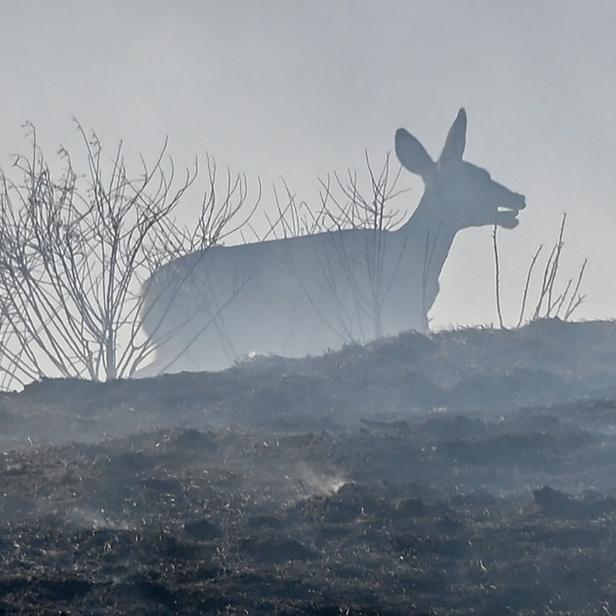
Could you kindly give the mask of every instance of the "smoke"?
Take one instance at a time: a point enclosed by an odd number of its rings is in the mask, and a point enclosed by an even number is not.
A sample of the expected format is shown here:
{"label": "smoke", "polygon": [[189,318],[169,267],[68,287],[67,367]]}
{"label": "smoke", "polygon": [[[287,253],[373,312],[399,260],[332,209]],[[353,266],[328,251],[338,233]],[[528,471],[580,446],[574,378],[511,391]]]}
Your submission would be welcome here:
{"label": "smoke", "polygon": [[330,496],[336,494],[342,487],[348,483],[343,474],[338,471],[334,471],[326,472],[317,470],[308,466],[301,466],[298,471],[298,480],[308,496]]}
{"label": "smoke", "polygon": [[[614,290],[609,282],[616,249],[608,239],[616,223],[613,144],[616,140],[616,88],[612,77],[616,68],[616,42],[612,30],[616,6],[603,0],[587,4],[544,1],[524,5],[476,0],[462,3],[390,1],[385,5],[365,0],[322,3],[276,0],[256,3],[184,2],[180,7],[157,1],[86,3],[64,0],[48,4],[20,2],[4,6],[0,34],[0,54],[5,96],[0,103],[1,161],[6,167],[9,153],[24,150],[22,123],[29,119],[39,127],[42,146],[55,147],[74,138],[72,115],[94,128],[110,146],[123,137],[133,151],[155,152],[166,134],[180,166],[208,149],[224,164],[262,178],[266,186],[283,175],[302,198],[317,201],[316,175],[361,165],[364,148],[377,156],[392,148],[393,132],[402,125],[422,139],[432,154],[438,153],[444,131],[461,105],[469,111],[468,159],[487,168],[506,185],[515,187],[529,197],[519,228],[502,238],[504,312],[516,313],[524,271],[538,244],[550,242],[563,210],[569,214],[571,232],[567,252],[577,261],[588,256],[587,299],[580,316],[589,318],[613,316]],[[432,313],[432,326],[495,321],[489,229],[465,231],[457,240],[441,279],[441,295]],[[417,204],[422,188],[416,180],[407,208]]]}

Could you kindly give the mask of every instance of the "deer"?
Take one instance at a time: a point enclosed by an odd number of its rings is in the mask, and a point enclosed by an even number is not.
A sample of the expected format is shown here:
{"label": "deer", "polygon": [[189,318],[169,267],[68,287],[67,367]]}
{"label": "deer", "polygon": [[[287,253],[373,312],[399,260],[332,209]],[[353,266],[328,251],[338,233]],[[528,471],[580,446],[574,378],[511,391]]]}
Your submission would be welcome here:
{"label": "deer", "polygon": [[[424,193],[409,220],[395,230],[337,229],[308,235],[226,246],[215,246],[174,259],[154,272],[144,287],[141,317],[145,335],[155,342],[156,358],[137,376],[149,376],[165,372],[222,370],[253,354],[295,357],[320,354],[340,348],[348,341],[367,341],[412,330],[429,332],[428,315],[439,293],[439,278],[456,235],[465,228],[486,226],[513,229],[518,225],[518,212],[527,206],[524,196],[493,180],[487,170],[464,160],[468,117],[462,107],[449,130],[439,157],[434,161],[419,140],[401,127],[395,134],[395,152],[403,168],[423,179]],[[378,246],[378,281],[373,259],[366,259],[366,247]],[[374,296],[378,286],[377,311],[365,309],[371,302],[361,301]]]}

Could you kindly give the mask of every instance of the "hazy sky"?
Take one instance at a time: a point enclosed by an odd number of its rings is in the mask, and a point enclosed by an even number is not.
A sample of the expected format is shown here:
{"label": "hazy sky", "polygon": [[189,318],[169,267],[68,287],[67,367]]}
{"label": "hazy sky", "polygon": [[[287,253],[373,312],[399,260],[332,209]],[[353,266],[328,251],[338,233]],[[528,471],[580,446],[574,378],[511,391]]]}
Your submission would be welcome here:
{"label": "hazy sky", "polygon": [[[528,206],[516,231],[500,233],[506,319],[514,320],[527,263],[538,244],[553,242],[562,212],[570,214],[564,267],[572,274],[585,256],[590,260],[585,288],[588,298],[580,317],[615,317],[616,211],[616,3],[608,0],[500,1],[266,0],[238,1],[78,0],[0,1],[0,75],[0,162],[6,167],[10,153],[25,150],[23,121],[35,122],[45,147],[74,141],[73,115],[93,129],[112,147],[122,137],[134,151],[153,152],[167,134],[178,161],[187,163],[192,155],[209,151],[220,161],[269,183],[283,175],[300,195],[311,195],[317,175],[360,165],[365,147],[378,159],[393,147],[394,129],[404,125],[436,156],[459,106],[465,106],[470,116],[466,159],[489,168],[494,178],[527,196]],[[432,314],[436,326],[495,321],[490,229],[464,231],[457,239],[441,279],[441,293]],[[420,198],[421,185],[413,181],[414,192],[407,197],[410,210]]]}

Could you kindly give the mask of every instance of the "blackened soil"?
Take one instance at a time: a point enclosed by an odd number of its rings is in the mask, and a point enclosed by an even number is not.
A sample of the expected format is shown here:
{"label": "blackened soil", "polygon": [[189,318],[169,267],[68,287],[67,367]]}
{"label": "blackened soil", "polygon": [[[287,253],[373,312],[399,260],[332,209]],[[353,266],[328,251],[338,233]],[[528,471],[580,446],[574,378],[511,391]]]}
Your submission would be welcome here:
{"label": "blackened soil", "polygon": [[[448,339],[408,336],[381,344],[297,362],[275,359],[247,364],[222,374],[182,375],[146,381],[96,385],[74,381],[48,381],[3,398],[0,410],[3,450],[0,460],[0,614],[218,614],[267,615],[562,614],[616,614],[616,396],[610,395],[616,352],[605,344],[615,327],[609,324],[568,325],[549,323],[516,332],[470,331],[450,333]],[[572,356],[561,356],[567,339]],[[545,378],[535,378],[539,362]],[[593,346],[597,327],[602,340]]]}

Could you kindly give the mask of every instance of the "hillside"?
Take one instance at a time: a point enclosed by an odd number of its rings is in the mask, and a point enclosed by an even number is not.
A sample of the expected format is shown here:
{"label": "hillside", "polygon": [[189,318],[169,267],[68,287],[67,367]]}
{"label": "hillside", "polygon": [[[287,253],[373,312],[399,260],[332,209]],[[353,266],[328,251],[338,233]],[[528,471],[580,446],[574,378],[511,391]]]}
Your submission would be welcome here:
{"label": "hillside", "polygon": [[425,336],[410,333],[362,347],[354,346],[319,357],[291,360],[274,357],[251,360],[222,373],[184,374],[105,384],[60,380],[46,380],[0,398],[0,425],[3,455],[0,461],[0,613],[75,614],[319,614],[324,615],[495,614],[616,614],[616,484],[616,323],[539,321],[518,330],[464,329]]}

